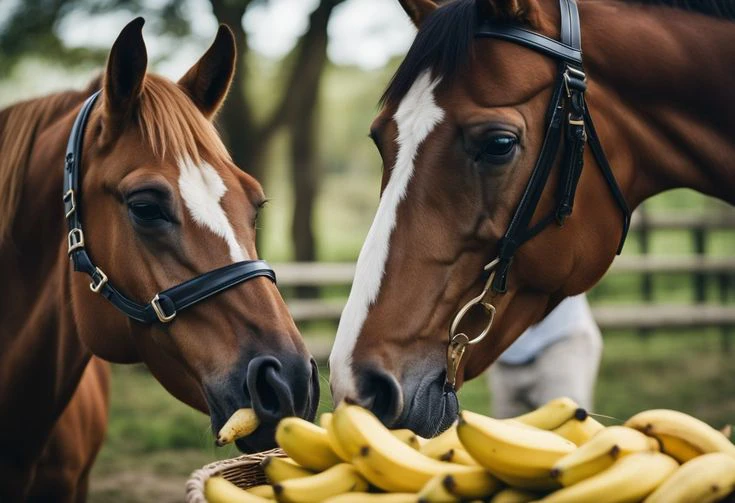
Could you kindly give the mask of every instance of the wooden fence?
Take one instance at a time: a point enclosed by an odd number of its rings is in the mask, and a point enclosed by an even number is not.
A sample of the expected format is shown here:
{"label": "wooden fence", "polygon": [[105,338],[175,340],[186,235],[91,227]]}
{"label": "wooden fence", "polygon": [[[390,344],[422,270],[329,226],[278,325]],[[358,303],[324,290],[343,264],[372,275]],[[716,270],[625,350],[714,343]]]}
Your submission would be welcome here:
{"label": "wooden fence", "polygon": [[[723,334],[723,349],[729,350],[731,335],[735,327],[735,305],[729,301],[735,285],[735,249],[732,256],[712,256],[707,254],[707,234],[714,231],[735,231],[735,210],[699,215],[655,215],[638,212],[634,217],[631,228],[631,238],[637,233],[641,254],[620,256],[616,259],[606,277],[625,274],[635,274],[641,277],[641,302],[627,305],[598,305],[593,302],[593,314],[602,330],[634,329],[645,335],[654,329],[678,329],[702,327],[719,327]],[[280,286],[284,290],[293,318],[300,324],[323,320],[338,321],[346,299],[346,293],[354,274],[355,263],[282,263],[274,265]],[[656,275],[686,275],[691,277],[694,303],[689,304],[661,304],[652,302]],[[685,256],[649,255],[651,234],[662,230],[675,230],[689,232],[695,254]],[[312,287],[343,287],[345,297],[305,299],[292,297],[289,293],[303,286]],[[333,333],[319,341],[312,341],[311,348],[316,357],[325,358]],[[716,280],[717,300],[707,299],[707,282],[712,279]]]}

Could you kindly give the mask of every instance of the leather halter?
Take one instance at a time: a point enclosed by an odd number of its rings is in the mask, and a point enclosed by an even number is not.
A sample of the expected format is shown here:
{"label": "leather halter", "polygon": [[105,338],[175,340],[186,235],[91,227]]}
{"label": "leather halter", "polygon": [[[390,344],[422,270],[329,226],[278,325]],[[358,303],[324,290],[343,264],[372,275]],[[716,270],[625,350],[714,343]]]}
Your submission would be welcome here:
{"label": "leather halter", "polygon": [[[489,275],[482,293],[463,306],[453,319],[449,335],[450,341],[447,357],[447,385],[453,388],[459,364],[467,346],[478,343],[489,333],[496,310],[487,298],[493,294],[501,294],[507,292],[507,279],[514,255],[518,248],[554,222],[561,226],[572,212],[575,194],[584,163],[583,155],[585,144],[589,145],[598,166],[622,214],[623,228],[617,252],[621,253],[630,224],[630,211],[609,164],[594,127],[584,96],[587,86],[582,61],[581,32],[578,8],[575,0],[559,0],[561,20],[561,41],[555,40],[522,27],[510,25],[502,25],[486,21],[480,24],[474,36],[481,38],[496,38],[521,45],[558,61],[558,74],[545,119],[546,131],[542,147],[531,176],[505,234],[498,244],[498,256],[483,268]],[[562,141],[564,146],[561,162],[556,204],[552,211],[532,226],[530,224],[548,180]],[[472,339],[457,330],[464,315],[477,304],[487,311],[488,322],[482,332]]]}
{"label": "leather halter", "polygon": [[75,271],[86,273],[91,277],[90,289],[106,298],[119,310],[130,318],[138,322],[149,324],[156,322],[167,323],[173,321],[178,312],[225,290],[257,277],[266,277],[275,283],[276,279],[275,273],[264,260],[250,260],[237,262],[211,271],[157,293],[148,304],[140,304],[127,297],[113,286],[104,271],[93,263],[85,247],[85,238],[82,228],[80,216],[80,206],[81,200],[79,187],[84,130],[94,104],[101,92],[97,91],[84,102],[75,120],[68,141],[64,166],[63,199],[69,232],[67,236],[68,255],[70,256]]}

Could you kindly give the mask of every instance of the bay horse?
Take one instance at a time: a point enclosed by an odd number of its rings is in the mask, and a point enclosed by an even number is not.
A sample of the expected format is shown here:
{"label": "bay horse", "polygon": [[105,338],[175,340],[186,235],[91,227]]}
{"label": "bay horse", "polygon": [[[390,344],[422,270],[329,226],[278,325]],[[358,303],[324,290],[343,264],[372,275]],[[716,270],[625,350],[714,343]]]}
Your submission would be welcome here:
{"label": "bay horse", "polygon": [[17,104],[0,111],[0,276],[7,289],[0,307],[0,501],[20,501],[28,494],[33,474],[55,424],[73,395],[92,355],[116,363],[144,362],[161,384],[179,400],[211,416],[211,426],[216,433],[235,410],[252,406],[260,420],[260,428],[236,444],[245,452],[274,447],[274,427],[280,417],[294,415],[313,419],[318,402],[318,372],[277,288],[273,271],[256,256],[255,221],[265,199],[260,183],[234,165],[212,122],[228,91],[236,58],[234,37],[227,27],[221,26],[211,47],[176,83],[147,72],[147,54],[142,34],[143,20],[138,17],[122,30],[112,47],[104,73],[85,90],[65,92]]}
{"label": "bay horse", "polygon": [[458,0],[440,5],[431,0],[399,1],[418,29],[416,38],[389,85],[370,131],[384,162],[380,203],[357,262],[354,280],[330,358],[331,387],[336,402],[348,399],[369,407],[387,424],[429,436],[448,426],[457,417],[456,389],[486,369],[527,327],[541,319],[565,297],[587,291],[604,275],[624,239],[630,210],[649,197],[673,188],[686,187],[735,204],[735,35],[735,5],[732,1],[682,2],[675,0],[570,0]]}

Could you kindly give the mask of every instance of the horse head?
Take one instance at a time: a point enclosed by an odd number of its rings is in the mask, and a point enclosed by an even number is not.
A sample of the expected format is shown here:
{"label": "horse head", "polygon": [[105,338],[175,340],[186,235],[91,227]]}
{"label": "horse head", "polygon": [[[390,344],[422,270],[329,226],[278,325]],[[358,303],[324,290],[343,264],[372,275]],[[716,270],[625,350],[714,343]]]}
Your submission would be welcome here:
{"label": "horse head", "polygon": [[[388,87],[370,133],[384,162],[379,209],[361,251],[350,296],[340,321],[336,342],[330,358],[331,384],[336,401],[347,399],[370,407],[387,425],[410,428],[428,437],[447,427],[455,419],[458,405],[454,389],[483,371],[530,325],[538,321],[566,296],[585,291],[600,278],[614,258],[620,239],[620,210],[588,149],[584,153],[585,168],[579,182],[573,215],[561,227],[552,222],[516,250],[499,293],[487,276],[496,265],[501,243],[539,159],[547,129],[547,110],[558,80],[559,64],[555,59],[511,41],[476,36],[480,25],[521,27],[551,38],[559,38],[559,11],[550,0],[459,0],[439,6],[430,0],[400,0],[419,30],[414,43]],[[491,306],[496,314],[486,338],[466,347],[458,365],[456,382],[447,387],[449,332],[459,308],[477,299],[452,332],[475,338],[490,324]],[[529,225],[542,221],[556,206],[561,154],[550,163],[550,175]]]}
{"label": "horse head", "polygon": [[[76,202],[83,220],[86,251],[112,284],[129,298],[147,302],[158,292],[229,265],[258,258],[255,243],[257,214],[266,200],[261,185],[233,163],[212,122],[228,91],[234,70],[236,54],[234,38],[229,28],[221,25],[213,45],[177,83],[146,72],[147,54],[142,35],[143,20],[139,17],[124,28],[111,49],[99,98],[86,124],[81,172],[81,194]],[[295,415],[313,419],[319,400],[318,372],[273,280],[260,276],[225,290],[178,313],[171,322],[142,323],[125,317],[100,295],[91,294],[86,276],[70,272],[70,300],[76,327],[85,345],[96,355],[115,362],[143,361],[157,378],[177,399],[210,414],[215,433],[238,408],[253,407],[262,424],[251,436],[237,441],[242,450],[260,450],[274,445],[273,430],[280,417]]]}

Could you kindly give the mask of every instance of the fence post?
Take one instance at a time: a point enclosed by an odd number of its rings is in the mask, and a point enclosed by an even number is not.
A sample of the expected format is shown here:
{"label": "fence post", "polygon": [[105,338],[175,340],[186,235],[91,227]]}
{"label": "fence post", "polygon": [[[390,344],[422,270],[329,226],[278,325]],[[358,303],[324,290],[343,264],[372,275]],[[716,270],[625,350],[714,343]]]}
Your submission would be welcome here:
{"label": "fence post", "polygon": [[[700,304],[706,302],[706,274],[699,272],[694,272],[692,278],[695,297],[695,301]],[[695,253],[699,256],[706,256],[706,232],[703,226],[698,226],[692,229],[692,236]]]}

